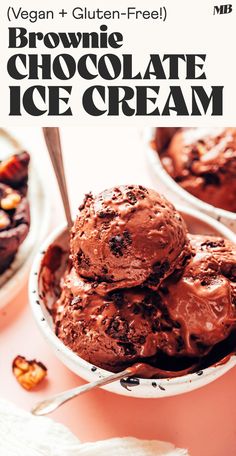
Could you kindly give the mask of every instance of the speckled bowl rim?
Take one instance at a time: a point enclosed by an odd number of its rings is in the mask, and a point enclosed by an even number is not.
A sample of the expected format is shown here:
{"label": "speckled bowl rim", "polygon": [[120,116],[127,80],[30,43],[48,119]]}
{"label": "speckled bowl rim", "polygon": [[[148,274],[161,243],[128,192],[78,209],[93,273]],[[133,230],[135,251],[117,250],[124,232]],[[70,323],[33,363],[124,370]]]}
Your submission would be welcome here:
{"label": "speckled bowl rim", "polygon": [[236,213],[219,208],[207,203],[196,197],[181,187],[167,172],[164,168],[160,159],[158,152],[152,148],[151,143],[154,137],[155,128],[149,128],[144,131],[144,140],[145,146],[147,151],[148,159],[155,171],[161,178],[171,191],[178,194],[181,198],[191,205],[195,206],[198,209],[203,210],[208,213],[214,214],[214,217],[223,217],[231,221],[236,221]]}
{"label": "speckled bowl rim", "polygon": [[[63,224],[55,229],[46,239],[35,258],[31,270],[29,280],[29,297],[33,315],[39,328],[47,341],[58,352],[62,352],[68,360],[89,372],[94,374],[94,379],[108,376],[112,373],[86,361],[71,350],[59,339],[50,327],[44,315],[41,305],[42,301],[39,295],[38,288],[38,277],[43,256],[48,247],[61,235],[67,230],[67,226]],[[172,385],[182,385],[184,390],[184,385],[192,384],[191,390],[199,388],[215,380],[227,372],[236,365],[236,355],[231,355],[228,360],[224,363],[206,368],[194,373],[188,374],[180,377],[161,379],[145,379],[137,377],[139,381],[138,387],[142,386],[152,389],[153,393],[150,397],[158,397],[153,390],[153,382],[157,382],[160,389],[165,393],[165,387]],[[194,217],[216,229],[222,236],[227,238],[235,243],[235,235],[231,230],[221,223],[204,213],[201,213],[197,210],[181,205],[176,205],[177,210],[181,212]],[[185,391],[180,391],[173,393],[165,394],[171,396],[188,392],[188,387]],[[193,385],[196,381],[200,383],[199,386]],[[199,380],[204,377],[204,385]],[[128,395],[132,396],[131,391]],[[114,385],[119,382],[113,382]],[[83,374],[79,375],[83,378]]]}

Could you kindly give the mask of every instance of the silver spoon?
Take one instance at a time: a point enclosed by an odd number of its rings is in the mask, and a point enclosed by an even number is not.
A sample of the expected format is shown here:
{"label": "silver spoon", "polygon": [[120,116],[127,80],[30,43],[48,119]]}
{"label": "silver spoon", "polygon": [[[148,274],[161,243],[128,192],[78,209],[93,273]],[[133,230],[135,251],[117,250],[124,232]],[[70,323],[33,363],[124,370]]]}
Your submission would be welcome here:
{"label": "silver spoon", "polygon": [[77,396],[85,393],[96,387],[100,387],[118,380],[129,377],[134,375],[134,371],[132,368],[128,368],[123,371],[95,381],[72,389],[66,391],[55,395],[49,398],[38,403],[31,411],[32,414],[39,416],[48,414],[52,412],[65,403],[70,400]]}
{"label": "silver spoon", "polygon": [[[45,139],[50,156],[56,176],[58,183],[63,203],[68,226],[69,230],[72,227],[73,223],[71,215],[70,207],[67,188],[64,169],[60,138],[59,129],[55,127],[56,128],[44,127],[43,131]],[[123,371],[84,385],[72,389],[58,394],[37,404],[32,410],[33,415],[44,415],[50,413],[71,399],[96,387],[105,385],[121,379],[124,377],[129,377],[134,375],[134,369],[129,368]]]}
{"label": "silver spoon", "polygon": [[44,127],[43,130],[44,135],[47,146],[51,160],[56,176],[63,203],[65,213],[67,221],[68,226],[69,230],[73,224],[70,207],[67,187],[64,168],[60,137],[59,129],[55,127]]}

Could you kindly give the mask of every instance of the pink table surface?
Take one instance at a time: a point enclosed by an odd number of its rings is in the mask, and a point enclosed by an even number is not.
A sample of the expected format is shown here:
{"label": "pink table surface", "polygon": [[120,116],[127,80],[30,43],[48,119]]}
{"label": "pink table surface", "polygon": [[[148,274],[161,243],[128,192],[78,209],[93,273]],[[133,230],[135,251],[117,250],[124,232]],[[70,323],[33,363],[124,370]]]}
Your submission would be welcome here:
{"label": "pink table surface", "polygon": [[[179,396],[163,399],[136,399],[119,396],[100,390],[96,390],[67,404],[51,416],[67,426],[83,441],[130,435],[140,438],[169,440],[179,446],[188,448],[192,456],[236,456],[236,368],[220,379],[205,387],[194,392]],[[72,373],[56,358],[51,349],[43,339],[32,317],[28,301],[26,277],[24,286],[15,299],[1,311],[0,320],[0,395],[28,410],[37,401],[47,396],[83,383],[83,380]],[[84,192],[91,190],[95,191],[121,183],[136,183],[159,186],[151,181],[140,139],[140,132],[134,128],[85,128],[81,129],[63,128],[62,135],[65,157],[65,162],[73,211],[75,212]],[[21,140],[34,157],[48,192],[48,197],[52,205],[52,216],[51,229],[64,221],[57,187],[47,155],[40,129],[32,128],[14,128],[10,130]],[[12,359],[18,354],[31,358],[37,358],[48,366],[48,379],[35,392],[26,392],[17,383],[11,372]]]}

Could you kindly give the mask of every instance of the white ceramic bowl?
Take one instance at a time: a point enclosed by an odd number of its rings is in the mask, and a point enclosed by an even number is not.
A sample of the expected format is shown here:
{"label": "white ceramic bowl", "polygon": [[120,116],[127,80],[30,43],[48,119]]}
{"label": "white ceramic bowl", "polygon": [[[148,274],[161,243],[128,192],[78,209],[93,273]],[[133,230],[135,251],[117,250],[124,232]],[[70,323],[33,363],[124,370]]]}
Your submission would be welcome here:
{"label": "white ceramic bowl", "polygon": [[172,177],[167,173],[162,164],[158,154],[151,146],[151,141],[154,137],[154,129],[147,129],[144,133],[144,144],[151,172],[156,184],[158,183],[157,189],[164,194],[164,195],[175,203],[187,205],[204,212],[219,221],[223,223],[233,231],[236,233],[236,213],[224,210],[211,205],[197,198],[188,192],[172,179]]}
{"label": "white ceramic bowl", "polygon": [[[55,334],[53,328],[53,322],[50,313],[46,307],[50,308],[55,297],[51,289],[45,292],[45,288],[42,287],[42,262],[49,247],[53,245],[61,247],[64,252],[60,267],[57,272],[59,278],[63,272],[68,256],[67,252],[69,236],[66,227],[62,226],[55,230],[47,239],[43,245],[33,264],[30,276],[29,287],[29,293],[32,310],[37,323],[43,335],[46,339],[59,358],[68,368],[87,381],[92,381],[110,375],[110,372],[106,371],[95,366],[84,360],[73,352],[61,342]],[[231,368],[236,365],[236,356],[232,355],[228,361],[223,364],[207,368],[199,372],[190,374],[180,377],[169,379],[147,379],[133,378],[115,382],[103,388],[115,393],[135,397],[151,398],[172,396],[194,390],[211,382],[221,376]],[[190,208],[177,207],[185,219],[191,233],[208,234],[218,234],[235,242],[235,235],[226,227],[208,216]]]}

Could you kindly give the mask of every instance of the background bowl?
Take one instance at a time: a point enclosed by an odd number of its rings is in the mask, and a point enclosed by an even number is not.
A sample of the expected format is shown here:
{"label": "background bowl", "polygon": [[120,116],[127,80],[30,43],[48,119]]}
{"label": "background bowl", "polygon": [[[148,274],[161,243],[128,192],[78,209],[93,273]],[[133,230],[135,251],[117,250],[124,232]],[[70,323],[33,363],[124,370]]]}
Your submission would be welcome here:
{"label": "background bowl", "polygon": [[158,185],[157,189],[165,194],[165,196],[175,203],[180,204],[185,204],[204,212],[224,224],[236,233],[236,213],[224,210],[211,205],[195,197],[180,186],[167,172],[164,168],[157,152],[150,143],[155,138],[155,129],[147,129],[144,133],[144,145],[146,152],[150,170],[154,182]]}
{"label": "background bowl", "polygon": [[[59,359],[71,370],[81,377],[88,381],[92,381],[110,375],[110,372],[99,368],[84,360],[73,352],[60,341],[54,332],[52,318],[49,310],[56,298],[51,286],[47,287],[47,276],[45,273],[45,266],[48,257],[55,248],[60,252],[60,266],[56,271],[56,281],[60,278],[65,269],[68,256],[69,235],[66,227],[63,226],[54,231],[47,239],[35,259],[31,271],[29,285],[29,295],[33,314],[41,332],[55,352]],[[236,365],[236,356],[232,354],[226,362],[216,366],[209,367],[201,371],[183,376],[170,379],[148,379],[132,378],[125,380],[118,381],[104,387],[107,390],[119,394],[135,397],[145,398],[166,397],[188,392],[203,386],[211,382],[221,376],[231,368]],[[176,207],[182,214],[187,224],[189,231],[194,234],[217,234],[234,242],[236,237],[228,228],[208,216],[193,209],[181,207]]]}

